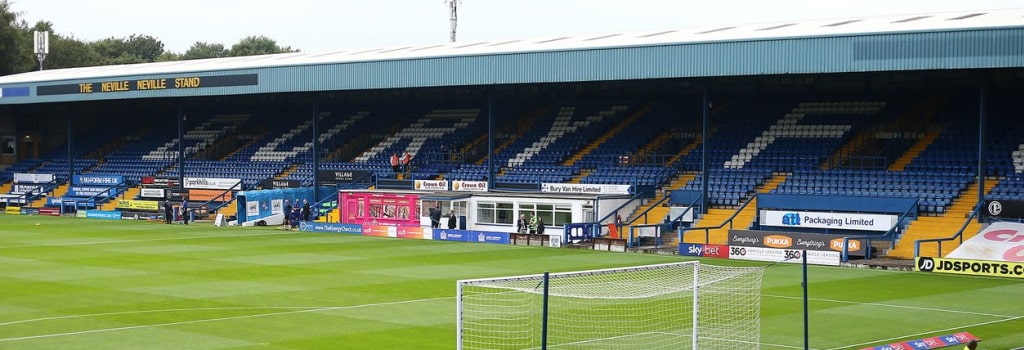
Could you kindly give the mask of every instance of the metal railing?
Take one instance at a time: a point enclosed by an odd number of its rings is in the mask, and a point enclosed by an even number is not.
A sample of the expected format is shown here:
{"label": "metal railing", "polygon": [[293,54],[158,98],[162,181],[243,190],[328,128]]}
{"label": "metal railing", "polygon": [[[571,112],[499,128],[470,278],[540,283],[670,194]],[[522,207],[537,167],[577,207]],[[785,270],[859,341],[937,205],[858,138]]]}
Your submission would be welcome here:
{"label": "metal railing", "polygon": [[728,225],[729,229],[733,229],[733,222],[736,216],[740,213],[757,198],[759,194],[756,193],[746,201],[728,218],[721,224],[714,226],[701,227],[681,228],[678,231],[678,236],[679,242],[682,242],[685,231],[691,231],[704,230],[705,236],[704,242],[708,245],[710,238],[710,230],[720,229]]}
{"label": "metal railing", "polygon": [[938,244],[938,256],[941,257],[943,249],[943,242],[958,240],[958,245],[963,243],[963,233],[971,222],[979,215],[981,209],[984,205],[983,201],[976,204],[976,205],[958,231],[953,236],[946,238],[921,239],[914,242],[914,257],[920,257],[920,248],[923,243],[929,243],[933,242]]}
{"label": "metal railing", "polygon": [[849,262],[849,240],[864,239],[866,244],[865,251],[865,260],[870,260],[872,252],[870,250],[874,241],[884,239],[889,241],[891,248],[895,246],[900,234],[899,230],[902,226],[903,222],[920,203],[920,198],[914,204],[906,209],[902,214],[898,216],[895,224],[887,231],[881,235],[861,235],[843,236],[843,248],[841,252],[841,262]]}

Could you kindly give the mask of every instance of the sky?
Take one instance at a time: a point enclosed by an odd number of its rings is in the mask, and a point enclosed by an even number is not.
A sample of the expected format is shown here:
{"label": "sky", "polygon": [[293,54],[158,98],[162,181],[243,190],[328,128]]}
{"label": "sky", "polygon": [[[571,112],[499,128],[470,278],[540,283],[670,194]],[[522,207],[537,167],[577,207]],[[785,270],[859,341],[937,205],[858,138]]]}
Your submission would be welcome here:
{"label": "sky", "polygon": [[[165,50],[182,53],[197,41],[223,44],[228,48],[246,36],[263,35],[275,40],[281,45],[308,52],[323,52],[348,49],[417,46],[449,42],[449,11],[446,0],[88,0],[10,0],[12,9],[31,25],[40,20],[52,21],[57,32],[87,41],[141,34],[153,36],[165,43]],[[471,42],[586,34],[616,33],[712,26],[913,14],[1024,8],[1023,0],[629,0],[464,0],[458,2],[457,42]]]}

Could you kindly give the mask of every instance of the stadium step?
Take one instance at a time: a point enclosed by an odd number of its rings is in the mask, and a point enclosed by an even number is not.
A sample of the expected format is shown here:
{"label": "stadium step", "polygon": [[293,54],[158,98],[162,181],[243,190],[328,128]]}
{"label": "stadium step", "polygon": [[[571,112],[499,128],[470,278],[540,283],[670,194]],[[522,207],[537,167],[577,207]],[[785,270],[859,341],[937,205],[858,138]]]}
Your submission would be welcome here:
{"label": "stadium step", "polygon": [[274,178],[280,180],[286,178],[298,170],[300,165],[298,164],[294,164],[290,166],[286,169],[287,170],[282,171],[279,175]]}
{"label": "stadium step", "polygon": [[577,183],[575,184],[581,183],[582,179],[589,175],[592,171],[591,169],[581,169],[579,173],[580,174],[575,175],[569,182],[570,183]]}
{"label": "stadium step", "polygon": [[[667,186],[662,188],[669,190],[683,188],[688,183],[694,180],[696,175],[692,173],[681,173],[672,179]],[[639,206],[631,214],[623,218],[628,222],[644,211],[655,206],[665,195],[666,191],[657,191],[654,198],[648,201],[647,204]],[[659,211],[655,212],[660,208],[654,208],[649,211],[645,218],[638,219],[638,224],[658,223],[663,221],[668,211],[668,207],[664,207],[664,212]]]}
{"label": "stadium step", "polygon": [[679,160],[686,156],[695,149],[702,144],[703,140],[703,136],[698,136],[694,141],[682,149],[675,155],[666,161],[666,166],[673,164]]}
{"label": "stadium step", "polygon": [[[120,198],[129,200],[133,200],[140,194],[141,190],[139,187],[131,187],[126,189],[124,193],[120,196]],[[115,210],[117,207],[117,198],[113,198],[100,206],[100,210]]]}
{"label": "stadium step", "polygon": [[783,173],[777,173],[770,179],[763,184],[758,191],[758,193],[769,193],[773,190],[777,188],[787,179],[788,175]]}
{"label": "stadium step", "polygon": [[12,190],[13,186],[13,180],[12,182],[8,182],[1,185],[0,186],[0,193],[7,194]]}
{"label": "stadium step", "polygon": [[[549,107],[545,106],[532,110],[521,117],[517,120],[519,121],[515,126],[511,127],[514,130],[504,130],[503,133],[514,134],[515,136],[508,139],[504,142],[496,147],[493,153],[497,154],[502,150],[512,144],[534,127],[538,119],[547,113]],[[486,164],[487,159],[486,155],[476,162],[477,165],[482,165]]]}
{"label": "stadium step", "polygon": [[888,171],[903,171],[907,165],[939,137],[944,129],[944,126],[931,126],[925,135],[906,152],[889,166]]}
{"label": "stadium step", "polygon": [[69,188],[69,184],[62,184],[53,190],[53,192],[46,197],[42,197],[36,200],[32,203],[31,207],[40,208],[44,207],[47,203],[47,197],[51,196],[54,197],[60,197],[64,196],[67,192]]}
{"label": "stadium step", "polygon": [[227,218],[237,215],[237,203],[233,200],[217,210],[217,214],[223,214]]}
{"label": "stadium step", "polygon": [[[917,240],[926,239],[945,238],[952,237],[964,224],[978,199],[978,183],[974,182],[952,203],[945,213],[939,216],[926,216],[920,217],[909,225],[897,242],[896,246],[891,250],[887,252],[886,256],[891,258],[912,259],[914,255],[914,247]],[[927,243],[921,245],[920,256],[938,257],[938,243]],[[963,240],[971,238],[983,227],[973,218],[964,231]],[[944,242],[942,251],[943,255],[950,253],[959,246],[960,240]],[[997,182],[993,181],[986,181],[986,193],[990,192]]]}
{"label": "stadium step", "polygon": [[683,242],[688,243],[694,243],[726,245],[728,241],[728,233],[730,229],[745,229],[749,228],[753,221],[756,213],[756,198],[748,205],[733,219],[731,227],[725,221],[737,211],[733,209],[723,208],[712,208],[698,221],[696,227],[713,227],[725,224],[722,228],[709,229],[706,236],[705,230],[690,230],[684,232]]}
{"label": "stadium step", "polygon": [[610,128],[602,135],[598,137],[563,162],[563,165],[567,166],[571,166],[581,159],[585,156],[591,153],[601,145],[605,143],[624,129],[635,122],[642,116],[649,112],[653,107],[653,105],[649,104],[636,110],[618,123]]}

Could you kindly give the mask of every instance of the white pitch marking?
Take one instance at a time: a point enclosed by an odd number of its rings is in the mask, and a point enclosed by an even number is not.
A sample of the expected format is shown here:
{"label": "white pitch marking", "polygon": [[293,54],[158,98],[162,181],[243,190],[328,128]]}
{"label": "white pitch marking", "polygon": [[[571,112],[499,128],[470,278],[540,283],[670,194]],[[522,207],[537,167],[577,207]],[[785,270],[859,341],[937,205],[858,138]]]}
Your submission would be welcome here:
{"label": "white pitch marking", "polygon": [[[254,318],[268,316],[272,316],[340,310],[392,305],[396,305],[448,299],[453,299],[454,297],[419,299],[392,302],[328,307],[319,307],[310,309],[267,313],[252,315],[234,316],[186,321],[119,327],[71,332],[7,338],[0,338],[0,342],[4,342],[57,337],[138,329],[210,322]],[[33,322],[39,320],[70,318],[89,317],[116,314],[143,313],[167,311],[186,311],[191,309],[169,309],[167,310],[152,310],[136,312],[126,312],[71,316],[53,317],[43,319],[8,322],[3,325],[19,323]],[[249,309],[285,308],[295,308],[293,307],[253,307]],[[217,308],[196,308],[195,311],[219,309]],[[240,309],[238,308],[222,308],[226,309]]]}

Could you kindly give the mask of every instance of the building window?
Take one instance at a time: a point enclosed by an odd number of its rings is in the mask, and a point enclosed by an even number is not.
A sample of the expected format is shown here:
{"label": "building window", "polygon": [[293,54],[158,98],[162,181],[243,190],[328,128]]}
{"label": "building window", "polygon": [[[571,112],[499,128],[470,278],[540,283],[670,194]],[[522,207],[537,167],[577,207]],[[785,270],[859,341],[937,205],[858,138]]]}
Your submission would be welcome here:
{"label": "building window", "polygon": [[478,202],[477,207],[477,222],[487,224],[512,224],[514,221],[514,206],[512,202]]}
{"label": "building window", "polygon": [[537,203],[520,203],[520,213],[526,214],[528,220],[531,215],[536,215],[543,220],[545,226],[561,226],[572,222],[572,209],[570,204],[553,204],[547,203],[543,204]]}

